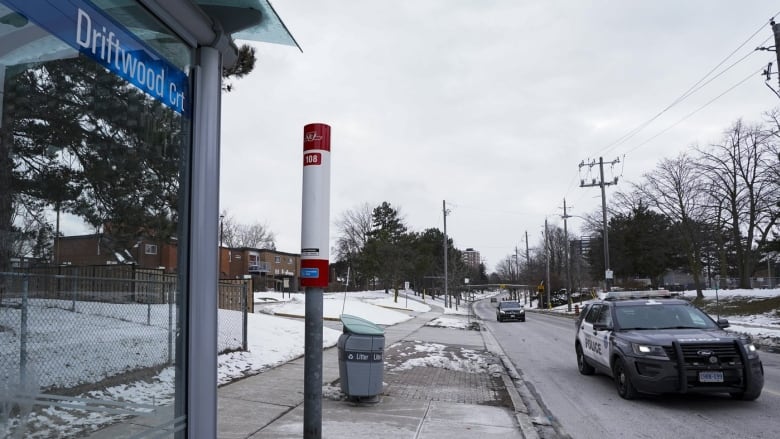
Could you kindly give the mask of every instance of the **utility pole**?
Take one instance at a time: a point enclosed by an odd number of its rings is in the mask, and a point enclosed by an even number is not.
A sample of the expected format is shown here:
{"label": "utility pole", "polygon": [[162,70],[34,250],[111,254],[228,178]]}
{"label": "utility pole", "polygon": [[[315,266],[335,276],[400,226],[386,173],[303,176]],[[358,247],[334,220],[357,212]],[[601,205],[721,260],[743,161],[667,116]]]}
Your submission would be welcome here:
{"label": "utility pole", "polygon": [[530,261],[529,247],[528,238],[528,233],[526,229],[525,233],[526,255],[526,263],[527,285],[527,295],[530,296],[531,292],[531,284]]}
{"label": "utility pole", "polygon": [[568,235],[567,228],[567,220],[570,216],[567,214],[567,210],[566,201],[564,197],[563,204],[564,214],[562,217],[564,221],[565,249],[565,262],[566,266],[567,288],[567,311],[571,313],[571,296],[572,284],[570,270],[569,245]]}
{"label": "utility pole", "polygon": [[[446,200],[443,200],[444,239],[443,245],[444,259],[444,280],[445,308],[448,307],[448,295],[449,297],[448,288],[448,245],[447,228],[447,224],[446,219],[449,212],[446,208]],[[450,301],[449,307],[451,307],[451,298]]]}
{"label": "utility pole", "polygon": [[[614,274],[610,268],[609,253],[608,228],[605,191],[605,187],[610,185],[617,184],[618,180],[616,176],[612,182],[604,182],[604,162],[602,157],[600,157],[598,163],[600,171],[600,182],[593,179],[591,183],[587,185],[582,179],[579,187],[587,187],[600,186],[601,190],[602,203],[603,225],[604,258],[605,264],[605,291],[609,293],[611,282]],[[592,159],[589,163],[581,162],[579,166],[580,169],[586,166],[590,168],[594,167],[597,163]],[[614,165],[620,162],[618,158],[607,164]]]}
{"label": "utility pole", "polygon": [[[773,32],[775,45],[767,47],[758,47],[754,50],[773,51],[776,53],[776,60],[778,64],[778,69],[780,69],[780,51],[777,49],[780,48],[780,25],[775,22],[773,17],[769,22]],[[769,82],[771,79],[773,62],[769,62],[766,69],[764,69],[762,73],[765,77],[765,84],[776,96],[780,97],[780,93],[772,87]],[[778,80],[780,86],[780,70],[778,73]]]}
{"label": "utility pole", "polygon": [[[526,260],[527,270],[530,271],[530,257],[529,248],[528,237],[528,233],[529,232],[525,231],[526,255]],[[530,283],[529,281],[529,285],[530,287]]]}
{"label": "utility pole", "polygon": [[[778,68],[780,68],[780,51],[777,50],[780,46],[780,24],[775,23],[774,19],[769,21],[773,31],[775,44],[774,49],[776,56],[778,64]],[[778,76],[779,85],[780,83],[780,73]]]}
{"label": "utility pole", "polygon": [[[515,245],[515,252],[514,256],[515,260],[515,270],[516,274],[512,283],[519,284],[520,279],[519,262],[518,249]],[[516,286],[512,290],[515,301],[519,299],[519,291]]]}
{"label": "utility pole", "polygon": [[550,295],[551,284],[550,283],[550,265],[549,261],[550,257],[549,253],[548,230],[548,225],[547,218],[545,218],[544,239],[545,243],[544,245],[546,265],[546,300],[548,309],[551,308]]}

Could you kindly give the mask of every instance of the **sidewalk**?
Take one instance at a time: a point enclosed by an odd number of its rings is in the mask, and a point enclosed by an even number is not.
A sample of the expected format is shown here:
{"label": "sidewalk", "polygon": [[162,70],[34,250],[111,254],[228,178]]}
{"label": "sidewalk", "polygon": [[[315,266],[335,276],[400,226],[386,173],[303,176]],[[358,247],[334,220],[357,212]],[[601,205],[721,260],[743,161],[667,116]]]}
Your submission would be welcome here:
{"label": "sidewalk", "polygon": [[[421,342],[442,344],[448,353],[456,355],[464,349],[485,353],[501,366],[500,349],[490,333],[483,331],[426,327],[425,323],[442,314],[442,310],[434,305],[435,310],[417,315],[411,320],[385,328],[385,350],[384,389],[378,403],[364,404],[339,399],[339,378],[338,351],[336,347],[323,350],[322,438],[360,438],[369,436],[373,439],[398,438],[430,439],[441,438],[537,438],[538,434],[528,418],[525,407],[503,366],[490,369],[497,371],[490,374],[455,371],[434,367],[398,368],[402,362],[414,357],[423,358],[425,353],[414,350]],[[218,437],[226,439],[243,438],[303,438],[303,407],[304,359],[300,358],[259,374],[221,387],[218,391]]]}

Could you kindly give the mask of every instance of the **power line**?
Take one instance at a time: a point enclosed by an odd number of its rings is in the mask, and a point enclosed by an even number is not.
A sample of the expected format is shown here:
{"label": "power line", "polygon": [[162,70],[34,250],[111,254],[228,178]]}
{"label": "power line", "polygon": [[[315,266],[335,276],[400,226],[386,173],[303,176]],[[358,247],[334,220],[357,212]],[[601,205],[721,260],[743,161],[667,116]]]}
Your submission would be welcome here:
{"label": "power line", "polygon": [[[691,96],[724,74],[732,68],[746,59],[756,51],[748,53],[711,78],[704,82],[699,85],[695,89],[691,89],[657,114],[630,132],[630,135],[626,135],[617,143],[613,142],[613,146],[605,148],[605,151],[609,151],[621,145],[636,135],[647,126],[674,106]],[[766,43],[771,37],[768,37],[762,44]]]}
{"label": "power line", "polygon": [[[752,34],[677,98],[652,117],[608,145],[601,151],[609,151],[631,139],[666,112],[714,81],[745,60],[760,48],[757,48],[749,52],[713,76],[712,75],[731,58],[744,47],[764,29],[765,23],[759,26]],[[643,146],[688,119],[752,77],[755,73],[751,73],[750,75],[673,124],[628,151],[631,152]],[[575,181],[582,176],[576,172],[565,190],[567,195],[571,192]],[[764,44],[772,38],[771,36],[762,41],[760,45]],[[780,11],[769,20],[770,24],[776,15],[780,15]]]}
{"label": "power line", "polygon": [[[648,120],[644,122],[603,148],[600,152],[606,152],[630,139],[640,132],[647,126],[673,107],[689,97],[716,78],[729,70],[755,52],[755,50],[750,52],[714,77],[702,84],[708,77],[751,40],[764,28],[765,24],[763,24],[741,44],[696,82],[670,104]],[[780,13],[779,11],[772,18],[772,19]],[[762,44],[769,40],[768,37]]]}
{"label": "power line", "polygon": [[665,133],[705,108],[720,98],[756,75],[760,74],[764,67],[762,67],[756,71],[751,73],[746,77],[723,92],[714,98],[682,118],[673,124],[649,138],[626,152],[627,153],[632,152],[641,147]]}
{"label": "power line", "polygon": [[[765,24],[763,24],[742,43],[738,46],[677,98],[664,108],[652,117],[608,145],[601,150],[604,151],[609,151],[631,139],[669,110],[697,92],[745,60],[759,48],[749,52],[713,76],[709,77],[736,53],[740,50],[760,32],[764,29]],[[628,152],[635,150],[670,130],[706,107],[736,87],[742,84],[754,74],[752,72],[749,77],[744,79],[724,92],[675,123],[631,149]],[[576,172],[567,187],[566,192],[567,196],[571,193],[577,179],[582,177]],[[760,43],[763,45],[773,37],[770,36]],[[780,11],[769,20],[771,22],[775,16],[780,15]],[[625,159],[625,152],[623,156]]]}
{"label": "power line", "polygon": [[482,212],[487,213],[498,213],[510,215],[527,216],[532,215],[536,215],[536,213],[530,212],[511,211],[507,210],[489,209],[482,207],[475,207],[449,202],[447,204],[451,206],[468,210],[473,210]]}

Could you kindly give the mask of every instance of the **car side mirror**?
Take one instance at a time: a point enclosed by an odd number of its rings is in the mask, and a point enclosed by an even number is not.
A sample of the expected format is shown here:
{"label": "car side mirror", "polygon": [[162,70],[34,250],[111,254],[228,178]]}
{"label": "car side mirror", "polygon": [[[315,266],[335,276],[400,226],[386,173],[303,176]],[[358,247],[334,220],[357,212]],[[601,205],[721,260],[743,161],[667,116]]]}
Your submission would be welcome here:
{"label": "car side mirror", "polygon": [[600,323],[594,323],[593,325],[593,329],[596,331],[601,331],[610,330],[612,329],[610,325],[608,325]]}
{"label": "car side mirror", "polygon": [[718,319],[717,324],[719,328],[724,329],[729,327],[730,325],[728,320],[724,318],[720,319]]}

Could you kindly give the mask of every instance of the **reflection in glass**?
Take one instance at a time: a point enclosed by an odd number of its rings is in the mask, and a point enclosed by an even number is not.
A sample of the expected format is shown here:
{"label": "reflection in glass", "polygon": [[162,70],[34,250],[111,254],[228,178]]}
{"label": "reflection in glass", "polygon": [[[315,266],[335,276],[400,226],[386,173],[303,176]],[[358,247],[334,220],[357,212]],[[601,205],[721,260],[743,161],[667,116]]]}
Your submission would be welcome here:
{"label": "reflection in glass", "polygon": [[[184,426],[184,414],[174,408],[175,398],[181,398],[181,365],[177,363],[177,343],[181,337],[180,312],[182,302],[178,285],[177,243],[183,154],[188,144],[188,120],[89,59],[59,43],[5,8],[0,7],[0,80],[2,95],[0,134],[0,437],[16,434],[44,437],[76,436],[107,428],[106,437],[124,437],[149,429],[172,432]],[[15,45],[21,32],[37,36],[26,46]]]}

